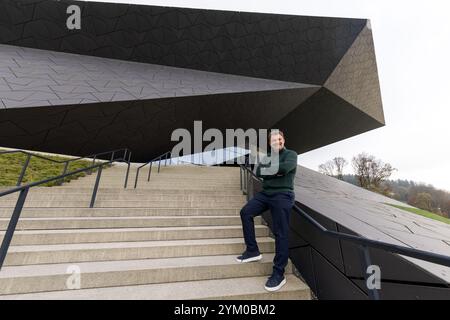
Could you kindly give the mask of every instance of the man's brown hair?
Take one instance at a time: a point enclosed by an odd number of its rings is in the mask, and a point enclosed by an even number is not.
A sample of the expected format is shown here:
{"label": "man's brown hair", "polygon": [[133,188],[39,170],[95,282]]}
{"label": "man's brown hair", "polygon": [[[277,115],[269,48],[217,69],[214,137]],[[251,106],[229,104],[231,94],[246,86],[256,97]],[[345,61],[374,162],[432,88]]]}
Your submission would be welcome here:
{"label": "man's brown hair", "polygon": [[284,134],[281,130],[273,129],[273,131],[272,129],[268,135],[268,141],[270,145],[270,140],[272,135],[278,134],[282,136],[283,138],[284,139],[285,139]]}

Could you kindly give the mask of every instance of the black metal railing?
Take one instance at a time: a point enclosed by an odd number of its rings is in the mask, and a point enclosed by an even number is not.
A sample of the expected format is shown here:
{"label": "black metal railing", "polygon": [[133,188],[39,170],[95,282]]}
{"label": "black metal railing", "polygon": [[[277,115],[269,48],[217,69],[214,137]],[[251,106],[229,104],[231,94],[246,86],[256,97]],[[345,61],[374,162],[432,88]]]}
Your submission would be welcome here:
{"label": "black metal railing", "polygon": [[[91,156],[82,157],[60,162],[61,163],[67,163],[78,160],[88,158],[93,158],[93,164],[88,167],[79,169],[71,172],[67,172],[68,165],[66,165],[63,174],[35,182],[23,185],[19,185],[8,190],[0,192],[0,198],[4,196],[16,193],[19,193],[19,195],[1,245],[0,250],[0,270],[1,270],[22,211],[29,191],[31,188],[43,185],[51,182],[62,181],[67,177],[87,172],[91,172],[97,169],[97,174],[89,206],[90,208],[94,207],[97,194],[100,182],[103,167],[111,165],[114,162],[128,162],[128,167],[126,173],[124,188],[126,189],[130,165],[131,153],[128,149],[120,149],[111,151],[99,153]],[[44,157],[24,151],[21,152],[27,154],[27,159],[21,171],[21,177],[27,166],[32,155],[41,158],[42,158],[56,162],[58,161]],[[100,163],[95,164],[95,160],[100,156],[103,156],[111,154],[110,158]],[[16,150],[12,151],[6,151],[1,153],[17,153],[22,151],[20,150]],[[116,159],[116,155],[122,153],[123,151],[123,156]]]}
{"label": "black metal railing", "polygon": [[189,164],[195,166],[208,166],[207,164],[199,163],[192,162],[187,160],[177,160],[178,163],[187,164]]}
{"label": "black metal railing", "polygon": [[136,173],[134,188],[137,188],[138,181],[140,170],[146,166],[149,165],[149,171],[147,181],[150,181],[152,170],[152,166],[154,162],[158,162],[158,173],[160,172],[161,164],[164,158],[164,166],[167,166],[167,162],[169,159],[169,164],[171,164],[171,152],[169,151],[165,153],[164,153],[157,157],[142,165],[137,168]]}
{"label": "black metal railing", "polygon": [[[305,218],[314,228],[318,230],[324,235],[340,240],[344,240],[350,242],[359,246],[361,255],[361,261],[363,268],[363,272],[366,282],[368,278],[367,272],[364,272],[371,264],[371,260],[369,248],[373,248],[383,250],[388,252],[402,255],[445,266],[450,267],[450,257],[443,255],[407,247],[401,246],[357,236],[329,230],[323,226],[297,205],[294,205],[293,210],[298,214]],[[240,167],[241,189],[247,196],[248,201],[254,194],[253,185],[254,179],[258,181],[263,180],[258,177],[255,174],[247,165],[241,164]],[[379,290],[375,289],[368,289],[370,299],[379,300],[380,296]]]}
{"label": "black metal railing", "polygon": [[[32,158],[36,158],[60,165],[63,164],[63,169],[61,175],[65,174],[69,168],[70,164],[77,161],[85,159],[92,159],[93,166],[101,156],[111,154],[110,160],[113,160],[118,153],[122,152],[124,153],[123,158],[126,158],[128,153],[128,164],[130,164],[131,155],[131,151],[127,149],[118,149],[116,150],[103,152],[89,155],[81,157],[77,157],[65,160],[58,160],[48,157],[30,152],[22,150],[8,150],[0,151],[0,155],[11,154],[24,154],[26,157],[19,174],[16,184],[16,186],[20,186],[22,183],[29,165]],[[62,178],[58,183],[60,186],[64,181]],[[129,173],[129,166],[128,166],[127,179]],[[127,184],[127,180],[126,178],[125,185],[125,189]],[[89,175],[93,171],[88,171]]]}

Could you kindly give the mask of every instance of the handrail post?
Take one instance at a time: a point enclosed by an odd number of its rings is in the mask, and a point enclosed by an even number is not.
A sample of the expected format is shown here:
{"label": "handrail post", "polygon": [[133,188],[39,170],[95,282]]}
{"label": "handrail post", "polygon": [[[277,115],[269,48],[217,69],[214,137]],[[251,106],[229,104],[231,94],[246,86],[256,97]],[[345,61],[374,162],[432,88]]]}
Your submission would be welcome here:
{"label": "handrail post", "polygon": [[164,166],[166,167],[167,165],[168,153],[166,153],[165,162]]}
{"label": "handrail post", "polygon": [[247,175],[248,176],[247,183],[247,197],[249,201],[252,197],[252,177],[249,171]]}
{"label": "handrail post", "polygon": [[0,270],[1,270],[9,248],[12,239],[19,219],[21,213],[27,196],[29,189],[28,187],[21,190],[12,215],[11,219],[9,223],[1,245],[0,250]]}
{"label": "handrail post", "polygon": [[[68,160],[65,164],[62,175],[64,176],[67,172],[68,166],[69,165],[69,161]],[[64,177],[62,177],[60,181],[59,180],[58,185],[62,185],[64,181]]]}
{"label": "handrail post", "polygon": [[[95,165],[96,157],[96,155],[94,155],[92,165],[93,167]],[[91,168],[88,172],[89,175],[92,174],[92,170]]]}
{"label": "handrail post", "polygon": [[243,180],[242,182],[243,177],[242,170],[243,170],[241,166],[239,167],[240,169],[240,188],[242,192],[243,190]]}
{"label": "handrail post", "polygon": [[248,170],[245,170],[245,176],[244,180],[245,186],[245,194],[248,202],[249,199],[250,201],[249,193],[248,188],[249,190],[248,184],[249,186],[249,174]]}
{"label": "handrail post", "polygon": [[254,190],[253,180],[253,177],[250,173],[249,175],[249,179],[248,183],[249,183],[248,191],[249,189],[248,193],[248,197],[249,201],[253,196]]}
{"label": "handrail post", "polygon": [[243,181],[242,180],[243,184],[243,189],[242,189],[244,196],[246,193],[246,169],[245,171],[243,167],[242,169]]}
{"label": "handrail post", "polygon": [[[128,161],[126,175],[125,179],[124,188],[128,188],[127,187],[129,176],[130,166],[131,156],[132,152],[130,151],[128,155]],[[125,159],[126,157],[126,153],[124,157]]]}
{"label": "handrail post", "polygon": [[152,162],[150,162],[149,169],[148,177],[148,181],[150,181],[151,172],[152,168]]}
{"label": "handrail post", "polygon": [[161,160],[161,155],[159,158],[158,170],[158,174],[160,172]]}
{"label": "handrail post", "polygon": [[109,161],[113,162],[115,154],[115,151],[112,152],[111,160]]}
{"label": "handrail post", "polygon": [[249,171],[246,170],[247,175],[246,176],[246,193],[248,197],[249,200],[249,195],[250,191],[249,193],[250,176],[251,176],[249,172]]}
{"label": "handrail post", "polygon": [[31,154],[28,154],[24,164],[22,168],[22,170],[17,182],[16,186],[20,186],[22,182],[25,175],[26,170],[29,164],[31,158]]}
{"label": "handrail post", "polygon": [[139,174],[140,168],[137,168],[135,180],[134,189],[136,189],[138,181]]}
{"label": "handrail post", "polygon": [[103,165],[100,165],[98,171],[94,188],[90,204],[90,208],[93,208],[94,206],[97,193],[100,181]]}
{"label": "handrail post", "polygon": [[[361,245],[359,246],[360,252],[360,256],[362,268],[362,270],[366,284],[367,285],[368,276],[367,271],[367,269],[371,264],[372,266],[369,250],[367,246],[365,245]],[[367,288],[368,290],[368,295],[370,300],[380,300],[380,296],[378,291],[379,290],[375,288],[369,289],[371,288]]]}

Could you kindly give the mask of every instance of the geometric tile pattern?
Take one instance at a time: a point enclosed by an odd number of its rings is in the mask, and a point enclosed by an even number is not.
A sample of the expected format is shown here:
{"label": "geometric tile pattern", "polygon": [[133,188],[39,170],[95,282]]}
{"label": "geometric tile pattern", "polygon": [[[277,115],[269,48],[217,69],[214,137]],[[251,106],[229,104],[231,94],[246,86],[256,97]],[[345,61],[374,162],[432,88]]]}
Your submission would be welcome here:
{"label": "geometric tile pattern", "polygon": [[140,100],[210,94],[258,91],[315,87],[310,85],[208,72],[149,64],[140,63],[86,56],[18,47],[0,45],[0,100],[6,108],[47,106],[119,101]]}
{"label": "geometric tile pattern", "polygon": [[362,133],[379,127],[385,121],[380,121],[359,109],[341,97],[335,94],[325,87],[323,87],[298,107],[293,110],[273,125],[274,128],[282,128],[288,138],[289,145],[295,149],[300,153],[306,152],[325,145],[343,140]]}
{"label": "geometric tile pattern", "polygon": [[[286,81],[323,85],[326,80],[366,24],[366,19],[329,18],[182,8],[110,3],[98,3],[89,1],[19,0],[1,0],[0,5],[0,43],[43,49],[170,66],[207,71]],[[66,8],[73,2],[81,7],[81,30],[67,30],[66,25]]]}
{"label": "geometric tile pattern", "polygon": [[382,104],[378,76],[374,46],[370,23],[365,27],[339,63],[324,85],[324,87],[350,103],[380,122],[384,122],[383,109],[378,107]]}
{"label": "geometric tile pattern", "polygon": [[196,95],[172,98],[144,100],[122,101],[103,103],[24,108],[12,108],[0,110],[0,146],[33,150],[43,150],[56,153],[79,155],[95,153],[99,150],[111,150],[126,146],[133,151],[133,161],[145,161],[169,150],[173,145],[170,141],[172,131],[177,128],[184,128],[193,131],[192,125],[195,120],[203,120],[203,129],[216,128],[224,132],[228,128],[267,128],[294,109],[318,90],[314,87],[266,91],[244,92],[208,95]]}
{"label": "geometric tile pattern", "polygon": [[[356,232],[363,237],[444,255],[450,256],[450,225],[401,210],[386,204],[387,203],[405,206],[407,205],[387,197],[321,174],[306,168],[300,167],[295,179],[295,190],[297,199],[303,204],[348,229]],[[408,260],[434,275],[450,285],[450,268],[403,256]]]}
{"label": "geometric tile pattern", "polygon": [[[76,1],[30,0],[1,0],[0,5],[0,146],[81,155],[126,147],[133,151],[133,161],[145,161],[171,149],[170,135],[176,127],[192,130],[193,120],[203,120],[203,129],[214,128],[224,131],[228,128],[279,128],[286,132],[288,146],[300,153],[338,141],[384,125],[384,119],[374,47],[370,23],[365,19],[330,18],[166,7]],[[355,230],[364,237],[449,255],[450,251],[450,226],[388,206],[396,201],[301,167],[295,179],[297,200],[349,230]],[[404,257],[445,283],[450,283],[450,272],[448,268]],[[82,7],[82,30],[66,29],[66,9],[71,3]]]}
{"label": "geometric tile pattern", "polygon": [[[384,125],[384,119],[371,31],[367,20],[286,15],[74,1],[20,1],[4,0],[0,4],[0,146],[78,155],[126,147],[133,150],[135,161],[144,161],[170,149],[173,144],[170,140],[171,132],[177,128],[192,129],[193,120],[203,120],[204,129],[215,128],[224,131],[228,128],[280,128],[287,132],[290,147],[301,153],[341,140]],[[81,30],[66,29],[67,6],[74,3],[81,7]]]}

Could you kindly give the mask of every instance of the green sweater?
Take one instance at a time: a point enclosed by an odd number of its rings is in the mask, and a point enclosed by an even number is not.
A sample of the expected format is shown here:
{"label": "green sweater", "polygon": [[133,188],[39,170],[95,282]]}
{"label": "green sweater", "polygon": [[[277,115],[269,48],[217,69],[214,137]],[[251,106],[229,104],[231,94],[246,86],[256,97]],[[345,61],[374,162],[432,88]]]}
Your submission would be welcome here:
{"label": "green sweater", "polygon": [[279,151],[279,166],[278,170],[275,174],[269,175],[265,175],[261,174],[261,168],[270,166],[270,162],[267,164],[262,164],[267,162],[267,156],[261,160],[261,164],[257,166],[256,173],[257,176],[263,179],[263,191],[267,193],[294,191],[293,181],[296,173],[297,165],[297,154],[295,151],[284,148]]}

